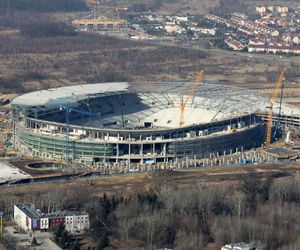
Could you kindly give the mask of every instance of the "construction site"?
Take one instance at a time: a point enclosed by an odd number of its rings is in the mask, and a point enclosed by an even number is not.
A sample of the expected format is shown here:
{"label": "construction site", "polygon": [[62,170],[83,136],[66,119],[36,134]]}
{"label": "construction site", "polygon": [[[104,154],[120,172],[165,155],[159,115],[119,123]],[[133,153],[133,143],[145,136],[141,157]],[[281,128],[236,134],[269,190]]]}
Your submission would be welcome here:
{"label": "construction site", "polygon": [[[89,16],[85,18],[75,19],[72,23],[74,27],[76,27],[77,30],[82,31],[99,31],[97,32],[106,31],[114,31],[125,30],[128,28],[128,24],[127,20],[123,19],[121,19],[119,15],[120,11],[124,11],[128,10],[128,6],[113,7],[101,5],[99,1],[98,4],[94,6],[93,10],[92,11],[92,16]],[[117,15],[113,18],[109,18],[103,15],[102,16],[103,11],[114,11]]]}
{"label": "construction site", "polygon": [[[112,166],[121,166],[129,171],[138,171],[137,166],[161,166],[176,167],[179,162],[193,160],[191,166],[210,165],[224,163],[239,163],[242,159],[240,155],[238,159],[228,161],[228,155],[257,148],[262,148],[267,152],[272,141],[282,136],[282,132],[288,128],[300,126],[300,110],[287,106],[280,101],[276,101],[283,87],[284,73],[281,74],[271,99],[267,96],[256,91],[232,86],[205,82],[204,73],[202,69],[197,75],[194,83],[184,82],[157,82],[137,83],[121,82],[71,86],[38,91],[19,96],[13,100],[12,105],[14,125],[13,140],[15,149],[28,157],[82,164],[98,168]],[[263,159],[276,158],[273,153]],[[252,155],[252,164],[255,159],[263,158]]]}

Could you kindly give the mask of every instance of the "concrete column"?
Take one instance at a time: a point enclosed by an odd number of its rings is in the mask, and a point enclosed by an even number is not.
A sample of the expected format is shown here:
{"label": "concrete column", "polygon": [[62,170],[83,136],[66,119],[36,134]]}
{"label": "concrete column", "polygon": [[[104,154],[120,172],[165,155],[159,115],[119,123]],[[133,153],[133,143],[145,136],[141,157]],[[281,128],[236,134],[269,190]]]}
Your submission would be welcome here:
{"label": "concrete column", "polygon": [[117,143],[116,146],[116,155],[117,159],[116,157],[116,163],[118,163],[119,157],[119,143]]}
{"label": "concrete column", "polygon": [[153,143],[153,157],[155,154],[155,143]]}
{"label": "concrete column", "polygon": [[129,142],[128,147],[129,147],[128,150],[128,161],[129,159],[128,166],[130,170],[131,162],[131,145]]}

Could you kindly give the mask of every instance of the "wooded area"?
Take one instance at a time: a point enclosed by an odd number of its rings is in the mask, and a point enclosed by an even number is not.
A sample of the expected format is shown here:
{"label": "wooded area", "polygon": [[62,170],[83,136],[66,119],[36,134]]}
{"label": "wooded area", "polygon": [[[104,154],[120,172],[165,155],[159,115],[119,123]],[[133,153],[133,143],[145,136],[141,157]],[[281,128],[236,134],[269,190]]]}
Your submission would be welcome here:
{"label": "wooded area", "polygon": [[[180,250],[201,249],[216,249],[226,243],[242,241],[253,242],[261,249],[298,249],[299,244],[300,202],[300,181],[292,177],[287,179],[283,178],[275,179],[271,177],[260,179],[256,177],[245,177],[236,184],[224,185],[194,184],[186,184],[179,187],[171,183],[162,185],[152,185],[146,189],[137,189],[133,192],[114,193],[110,195],[102,194],[95,195],[80,188],[76,188],[60,190],[50,190],[46,193],[42,193],[37,190],[32,191],[30,196],[22,194],[22,202],[31,202],[40,201],[38,206],[49,212],[64,209],[78,209],[83,208],[87,210],[90,216],[91,228],[87,234],[93,237],[101,250],[108,245],[118,247],[122,246],[139,247],[147,249],[154,249],[166,247]],[[7,213],[11,213],[13,200],[12,195],[0,195],[0,208],[4,209]]]}
{"label": "wooded area", "polygon": [[65,11],[63,12],[70,11],[83,11],[88,10],[88,8],[84,0],[1,0],[0,3],[0,13],[10,12],[15,10],[24,11],[48,12]]}

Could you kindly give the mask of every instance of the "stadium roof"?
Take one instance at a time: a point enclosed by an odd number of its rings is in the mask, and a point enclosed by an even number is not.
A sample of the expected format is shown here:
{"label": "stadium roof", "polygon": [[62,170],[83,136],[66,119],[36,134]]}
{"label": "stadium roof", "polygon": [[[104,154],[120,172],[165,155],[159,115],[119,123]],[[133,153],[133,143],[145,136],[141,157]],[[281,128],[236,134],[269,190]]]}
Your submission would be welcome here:
{"label": "stadium roof", "polygon": [[70,86],[63,87],[37,91],[22,95],[18,97],[13,100],[12,104],[17,106],[28,107],[41,106],[54,107],[65,106],[70,105],[76,103],[80,100],[84,100],[89,96],[108,95],[110,93],[123,92],[128,90],[128,83],[124,82],[115,82],[111,83],[106,83],[90,84]]}
{"label": "stadium roof", "polygon": [[[135,82],[131,83],[125,82],[118,82],[78,85],[55,88],[37,91],[22,95],[13,100],[12,105],[26,109],[39,108],[43,109],[52,108],[58,108],[62,106],[77,106],[80,102],[90,98],[112,95],[131,92],[137,93],[155,93],[159,94],[162,100],[171,98],[170,102],[179,102],[174,100],[181,98],[191,90],[192,82],[179,81],[177,82]],[[205,82],[200,85],[194,94],[194,98],[189,101],[191,107],[197,107],[199,112],[201,108],[206,110],[201,110],[205,113],[189,113],[187,106],[186,114],[193,118],[190,122],[199,122],[199,118],[203,123],[206,118],[210,121],[218,119],[225,119],[229,117],[236,117],[243,114],[251,114],[259,111],[266,112],[268,107],[269,97],[266,95],[258,93],[256,90],[246,89],[230,85],[218,84],[213,84]],[[282,107],[282,113],[286,115],[293,114],[300,114],[300,109],[283,104]],[[171,113],[158,112],[163,106],[159,106],[156,115],[166,117],[171,115]],[[273,110],[275,114],[279,112],[279,103],[275,103]],[[171,94],[179,95],[177,99],[175,96],[168,96]],[[149,100],[154,97],[150,95]],[[154,105],[150,103],[149,107]]]}

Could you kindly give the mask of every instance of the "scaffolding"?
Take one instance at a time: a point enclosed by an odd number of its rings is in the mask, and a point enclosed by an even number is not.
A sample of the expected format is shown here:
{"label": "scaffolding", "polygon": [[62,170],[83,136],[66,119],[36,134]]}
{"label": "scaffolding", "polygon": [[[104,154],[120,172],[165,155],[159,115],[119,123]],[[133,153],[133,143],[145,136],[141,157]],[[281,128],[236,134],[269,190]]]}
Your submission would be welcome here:
{"label": "scaffolding", "polygon": [[[68,145],[70,149],[70,160],[93,165],[103,162],[130,162],[140,163],[149,162],[168,162],[178,158],[191,157],[207,157],[210,153],[218,154],[242,148],[246,149],[261,146],[263,141],[264,129],[260,119],[256,114],[260,110],[264,110],[268,101],[267,97],[254,91],[226,85],[204,82],[195,93],[194,97],[188,101],[184,126],[179,127],[176,118],[172,118],[173,113],[179,120],[178,107],[182,99],[182,94],[192,87],[190,82],[171,82],[165,83],[149,82],[135,84],[128,83],[100,84],[89,86],[74,86],[55,89],[25,95],[12,103],[15,123],[14,139],[16,142],[15,146],[21,151],[35,157],[64,160],[66,151],[66,132],[68,127],[71,136]],[[68,126],[65,123],[65,113],[59,108],[66,103],[72,107],[79,107],[83,110],[95,113],[94,117],[88,117],[81,114],[70,114]],[[167,113],[161,113],[163,109]]]}

